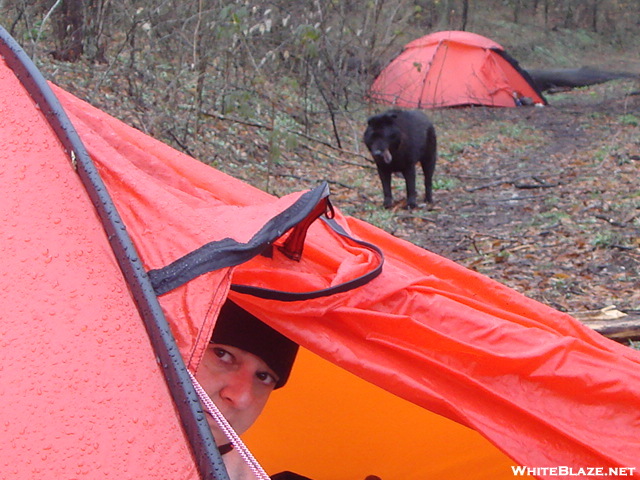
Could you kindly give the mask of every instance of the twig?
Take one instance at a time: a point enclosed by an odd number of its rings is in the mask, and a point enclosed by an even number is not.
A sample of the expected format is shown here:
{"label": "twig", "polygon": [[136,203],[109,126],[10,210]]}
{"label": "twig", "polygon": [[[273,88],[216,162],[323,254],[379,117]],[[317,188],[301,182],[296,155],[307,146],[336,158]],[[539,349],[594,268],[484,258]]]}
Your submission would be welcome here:
{"label": "twig", "polygon": [[120,47],[116,53],[113,57],[113,61],[109,62],[107,67],[93,87],[91,95],[96,96],[100,89],[102,84],[106,79],[108,75],[114,67],[119,60],[120,55],[124,50],[131,39],[131,35],[135,32],[135,30],[140,22],[139,20],[135,20],[133,24],[129,30],[126,34],[125,38]]}
{"label": "twig", "polygon": [[[364,164],[343,159],[343,158],[333,156],[321,150],[312,147],[312,146],[303,143],[302,147],[305,148],[318,155],[322,155],[329,158],[329,161],[334,162],[338,162],[344,164],[366,169],[374,170],[376,169],[375,165],[371,164]],[[349,153],[348,151],[344,153]],[[354,155],[359,155],[358,153]]]}
{"label": "twig", "polygon": [[168,130],[167,132],[170,137],[180,146],[182,150],[190,156],[194,157],[195,155],[194,154],[187,145],[182,142],[173,132],[172,130]]}
{"label": "twig", "polygon": [[617,244],[612,244],[611,243],[610,248],[614,248],[625,251],[634,251],[638,248],[636,247],[628,246]]}
{"label": "twig", "polygon": [[[293,134],[306,139],[325,146],[339,152],[364,159],[368,159],[365,155],[338,147],[337,147],[326,141],[301,132],[288,129],[282,129],[288,133]],[[268,130],[274,130],[271,126],[251,121],[241,119],[224,115],[216,112],[212,113],[203,111],[199,113],[208,117],[236,123],[247,126]],[[364,165],[355,164],[359,167]]]}
{"label": "twig", "polygon": [[489,183],[474,187],[465,187],[465,191],[470,192],[472,192],[495,186],[500,185],[504,183],[508,183],[508,181],[504,180],[498,180]]}
{"label": "twig", "polygon": [[506,202],[517,201],[527,200],[531,199],[535,199],[546,196],[544,195],[528,195],[530,196],[525,196],[517,197],[502,199],[496,199],[491,201],[487,201],[484,203],[489,204],[493,204]]}
{"label": "twig", "polygon": [[402,215],[397,215],[396,218],[401,220],[408,219],[419,219],[424,221],[433,223],[437,223],[438,222],[434,219],[430,218],[420,215],[406,214],[400,214]]}
{"label": "twig", "polygon": [[[275,173],[277,174],[272,174],[272,176],[284,178],[292,178],[300,180],[307,182],[314,183],[320,182],[317,180],[308,178],[297,175],[291,174],[283,174]],[[354,186],[345,184],[341,182],[324,179],[323,180],[330,184],[337,185],[349,189],[354,189]]]}
{"label": "twig", "polygon": [[[503,184],[512,184],[515,188],[524,189],[547,188],[552,188],[561,185],[560,183],[549,184],[538,178],[530,175],[524,175],[518,177],[514,179],[507,179],[503,178],[481,185],[474,187],[469,187],[464,189],[468,192],[472,192],[484,189]],[[532,178],[539,183],[533,184],[519,184],[518,182],[527,178]]]}
{"label": "twig", "polygon": [[596,214],[595,217],[596,218],[603,220],[616,227],[624,228],[630,223],[637,218],[637,215],[635,215],[631,218],[628,220],[624,222],[618,222],[604,215],[600,214]]}
{"label": "twig", "polygon": [[518,184],[514,183],[513,185],[515,188],[522,189],[526,189],[547,188],[552,188],[557,187],[561,185],[560,183],[548,184],[544,183],[538,184]]}
{"label": "twig", "polygon": [[54,11],[62,2],[62,0],[57,0],[55,4],[51,7],[43,19],[40,25],[36,39],[35,43],[38,44],[44,27],[47,21]]}

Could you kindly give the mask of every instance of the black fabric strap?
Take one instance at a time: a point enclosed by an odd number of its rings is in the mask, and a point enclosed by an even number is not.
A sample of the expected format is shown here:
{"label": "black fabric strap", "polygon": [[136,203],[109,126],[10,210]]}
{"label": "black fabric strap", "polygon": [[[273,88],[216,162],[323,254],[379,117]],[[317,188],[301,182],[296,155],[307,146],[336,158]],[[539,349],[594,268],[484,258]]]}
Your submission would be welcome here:
{"label": "black fabric strap", "polygon": [[[303,241],[285,242],[285,254],[292,258],[300,258],[304,238],[311,221],[304,221],[311,216],[315,214],[314,220],[330,208],[328,199],[329,193],[328,185],[324,182],[319,186],[304,194],[292,205],[269,221],[246,243],[241,243],[229,238],[211,242],[191,252],[161,269],[150,270],[148,274],[156,294],[160,296],[203,274],[223,268],[241,264],[260,254],[268,251],[274,241],[293,228],[292,237]],[[297,230],[305,230],[301,232],[295,230],[298,225],[302,225]]]}
{"label": "black fabric strap", "polygon": [[[161,269],[152,270],[148,272],[153,288],[158,296],[168,292],[205,273],[227,267],[239,265],[258,255],[269,251],[273,242],[290,229],[295,228],[281,249],[289,258],[296,260],[300,258],[307,230],[311,223],[328,210],[332,210],[328,198],[328,186],[324,183],[317,188],[302,195],[298,201],[286,210],[272,219],[247,243],[241,243],[229,238],[209,243]],[[232,284],[231,289],[239,293],[247,294],[261,298],[283,301],[298,301],[324,297],[349,291],[366,284],[381,273],[384,262],[383,252],[376,246],[367,242],[353,238],[333,219],[322,217],[323,221],[336,233],[348,241],[366,248],[375,253],[379,261],[369,272],[352,280],[324,289],[306,292],[292,292],[275,290],[252,286]]]}
{"label": "black fabric strap", "polygon": [[359,277],[346,282],[323,289],[306,292],[295,292],[281,291],[252,286],[232,284],[230,288],[236,292],[246,294],[265,299],[269,299],[283,301],[295,301],[308,300],[337,294],[346,292],[366,284],[378,276],[382,271],[384,260],[384,254],[378,247],[372,244],[352,237],[333,219],[322,218],[322,220],[330,226],[334,232],[351,242],[364,247],[376,253],[379,259],[378,264],[368,272]]}

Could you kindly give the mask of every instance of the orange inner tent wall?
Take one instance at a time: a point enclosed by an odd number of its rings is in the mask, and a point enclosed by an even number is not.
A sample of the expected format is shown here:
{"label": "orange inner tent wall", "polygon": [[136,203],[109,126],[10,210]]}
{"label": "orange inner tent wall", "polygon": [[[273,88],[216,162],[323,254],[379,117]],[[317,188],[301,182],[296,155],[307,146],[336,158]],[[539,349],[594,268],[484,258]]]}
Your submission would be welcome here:
{"label": "orange inner tent wall", "polygon": [[306,350],[301,349],[288,384],[281,390],[275,392],[259,420],[245,435],[244,440],[269,474],[290,470],[313,479],[332,480],[364,480],[367,475],[376,475],[383,480],[423,480],[428,478],[447,479],[489,480],[514,479],[511,466],[516,464],[475,431],[403,400],[355,376]]}

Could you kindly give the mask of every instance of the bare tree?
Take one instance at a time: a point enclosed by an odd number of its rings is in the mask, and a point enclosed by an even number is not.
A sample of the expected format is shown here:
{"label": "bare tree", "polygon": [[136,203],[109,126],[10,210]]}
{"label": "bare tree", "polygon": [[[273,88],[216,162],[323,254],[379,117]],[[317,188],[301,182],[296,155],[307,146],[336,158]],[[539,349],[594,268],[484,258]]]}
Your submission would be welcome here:
{"label": "bare tree", "polygon": [[468,19],[469,15],[469,0],[463,0],[462,5],[462,13],[461,30],[465,31],[467,28]]}
{"label": "bare tree", "polygon": [[448,28],[451,24],[451,13],[452,11],[451,0],[443,0],[438,3],[439,11],[438,18],[439,16],[438,29],[444,29]]}
{"label": "bare tree", "polygon": [[74,62],[79,60],[84,51],[84,12],[82,0],[63,0],[55,5],[59,4],[55,17],[54,28],[57,47],[52,53],[53,57],[59,60]]}
{"label": "bare tree", "polygon": [[102,40],[107,23],[110,4],[110,0],[85,0],[83,3],[85,9],[83,31],[82,39],[83,43],[83,51],[85,56],[89,61],[94,62],[106,63],[105,50],[105,46]]}
{"label": "bare tree", "polygon": [[599,7],[600,3],[599,0],[592,0],[592,18],[591,27],[594,32],[598,32],[598,21]]}

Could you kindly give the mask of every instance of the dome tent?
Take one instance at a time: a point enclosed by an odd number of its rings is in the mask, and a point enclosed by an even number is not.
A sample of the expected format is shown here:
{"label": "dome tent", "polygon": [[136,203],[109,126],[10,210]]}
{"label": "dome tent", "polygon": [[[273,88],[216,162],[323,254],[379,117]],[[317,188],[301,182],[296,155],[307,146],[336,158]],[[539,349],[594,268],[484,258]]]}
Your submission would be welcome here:
{"label": "dome tent", "polygon": [[[459,265],[400,240],[335,209],[333,221],[313,220],[328,208],[326,187],[277,199],[174,150],[54,86],[37,82],[37,71],[23,68],[26,60],[3,32],[0,48],[0,133],[3,145],[0,177],[3,267],[0,277],[2,383],[0,415],[7,440],[1,446],[0,478],[9,478],[221,478],[197,404],[179,372],[196,369],[226,295],[333,366],[340,373],[323,373],[324,363],[310,375],[301,370],[318,359],[303,355],[288,385],[273,398],[276,429],[256,430],[247,441],[271,474],[288,468],[313,478],[357,479],[373,473],[383,478],[513,478],[509,465],[634,468],[639,453],[640,355],[585,328],[577,321]],[[374,394],[352,395],[345,382],[342,390],[317,389],[325,375],[335,378],[345,371],[412,408],[400,420],[384,398],[365,426],[351,425],[349,415],[338,415],[338,406],[378,401]],[[308,417],[295,395],[295,377],[311,382],[313,396],[332,395],[319,407],[332,408],[327,418]],[[390,419],[418,429],[417,436],[385,433],[383,446],[372,444],[369,429]],[[87,161],[95,162],[97,189],[86,187]],[[131,251],[116,245],[126,230],[135,246]],[[287,302],[272,297],[274,291],[290,294]],[[145,322],[149,316],[158,319],[157,329]],[[325,448],[338,448],[339,455],[325,455]],[[68,118],[70,123],[55,123],[51,118]],[[366,466],[356,464],[370,451]],[[116,222],[106,224],[115,208]],[[398,455],[387,455],[391,448],[400,448]]]}
{"label": "dome tent", "polygon": [[424,36],[406,44],[401,53],[390,62],[375,79],[368,93],[369,98],[377,102],[401,107],[422,109],[471,105],[480,105],[500,107],[512,107],[527,104],[545,105],[546,101],[526,72],[519,67],[516,61],[507,54],[501,45],[485,37],[473,33],[461,31],[443,31]]}

